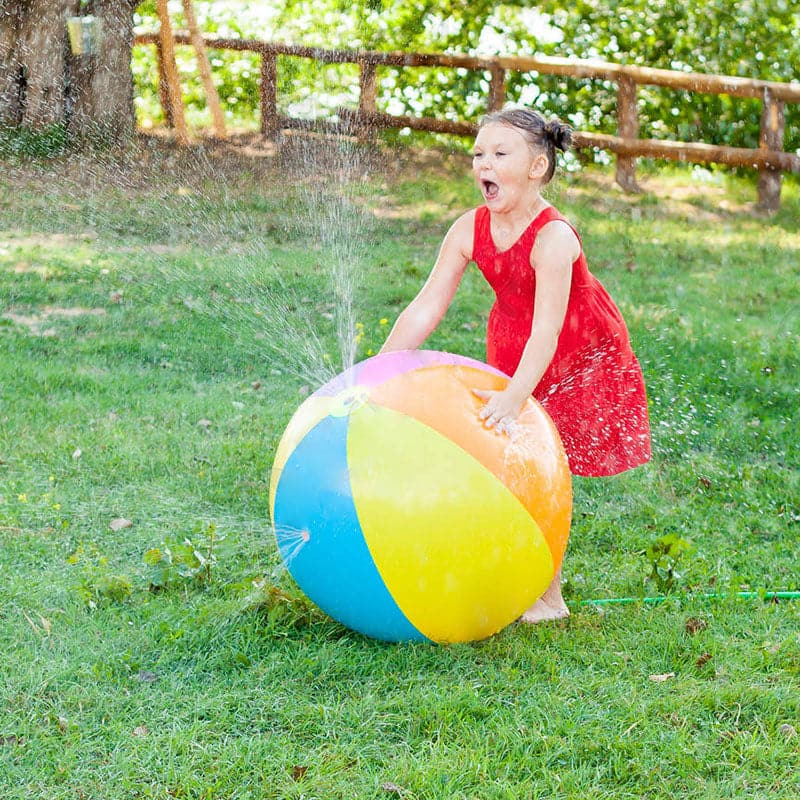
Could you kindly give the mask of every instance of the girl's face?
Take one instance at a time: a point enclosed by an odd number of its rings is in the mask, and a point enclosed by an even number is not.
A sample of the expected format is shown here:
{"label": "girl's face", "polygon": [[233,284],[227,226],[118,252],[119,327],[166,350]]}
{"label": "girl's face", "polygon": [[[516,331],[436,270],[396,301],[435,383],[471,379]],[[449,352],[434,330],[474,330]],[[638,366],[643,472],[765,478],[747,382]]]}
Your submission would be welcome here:
{"label": "girl's face", "polygon": [[512,210],[516,205],[529,202],[531,190],[538,192],[548,159],[544,153],[534,154],[521,132],[515,128],[501,123],[490,123],[479,130],[473,149],[473,175],[487,205],[492,211],[500,212]]}

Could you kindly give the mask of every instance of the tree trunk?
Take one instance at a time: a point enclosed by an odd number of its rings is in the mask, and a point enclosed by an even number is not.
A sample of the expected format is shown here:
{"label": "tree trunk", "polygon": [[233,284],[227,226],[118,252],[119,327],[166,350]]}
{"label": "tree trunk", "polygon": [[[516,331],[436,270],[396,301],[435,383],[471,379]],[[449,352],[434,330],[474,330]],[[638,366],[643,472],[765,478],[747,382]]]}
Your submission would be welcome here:
{"label": "tree trunk", "polygon": [[[132,135],[134,128],[133,87],[130,65],[133,30],[132,12],[140,0],[94,0],[81,4],[81,0],[0,0],[0,126],[21,126],[39,131],[53,124],[64,124],[71,134],[79,138],[100,138],[111,143],[122,143]],[[77,15],[79,8],[83,15],[92,15],[100,19],[102,27],[97,55],[72,55],[68,45],[67,18]]]}
{"label": "tree trunk", "polygon": [[40,129],[63,121],[65,96],[65,55],[67,44],[65,21],[75,4],[74,0],[31,0],[18,50],[22,57],[25,68],[24,105],[22,116],[22,125],[34,129]]}
{"label": "tree trunk", "polygon": [[0,0],[0,126],[15,126],[21,124],[22,109],[20,92],[21,80],[21,66],[16,56],[18,33],[21,27],[21,3],[8,0]]}
{"label": "tree trunk", "polygon": [[77,5],[78,0],[2,0],[0,7],[0,97],[0,120],[5,124],[22,125],[36,130],[63,121],[65,91],[64,66],[66,39],[65,21],[72,7]]}
{"label": "tree trunk", "polygon": [[135,127],[133,96],[133,82],[130,66],[133,35],[133,11],[140,0],[94,0],[81,10],[84,15],[92,15],[100,20],[99,48],[96,55],[69,55],[68,62],[70,93],[67,120],[70,133],[80,138],[97,139],[117,144],[123,143],[132,137]]}

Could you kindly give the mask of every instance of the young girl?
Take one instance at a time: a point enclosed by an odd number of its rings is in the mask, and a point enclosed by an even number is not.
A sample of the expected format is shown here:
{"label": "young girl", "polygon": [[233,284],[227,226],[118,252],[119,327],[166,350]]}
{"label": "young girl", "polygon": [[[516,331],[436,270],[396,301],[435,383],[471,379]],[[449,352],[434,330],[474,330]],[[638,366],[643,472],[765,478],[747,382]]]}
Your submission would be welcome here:
{"label": "young girl", "polygon": [[[540,194],[554,173],[556,149],[566,150],[571,140],[571,128],[558,121],[546,122],[537,112],[511,107],[487,116],[480,126],[474,145],[473,172],[485,204],[462,215],[447,232],[430,276],[411,304],[400,314],[381,352],[418,348],[441,321],[470,262],[474,260],[496,294],[487,329],[487,362],[512,377],[504,391],[476,393],[486,401],[478,415],[485,425],[504,433],[509,432],[526,398],[532,394],[550,414],[560,434],[573,474],[584,476],[610,476],[645,463],[650,457],[650,436],[644,381],[621,314],[600,282],[589,271],[576,230]],[[570,614],[561,594],[559,573],[541,599],[521,617],[530,623],[561,618]]]}

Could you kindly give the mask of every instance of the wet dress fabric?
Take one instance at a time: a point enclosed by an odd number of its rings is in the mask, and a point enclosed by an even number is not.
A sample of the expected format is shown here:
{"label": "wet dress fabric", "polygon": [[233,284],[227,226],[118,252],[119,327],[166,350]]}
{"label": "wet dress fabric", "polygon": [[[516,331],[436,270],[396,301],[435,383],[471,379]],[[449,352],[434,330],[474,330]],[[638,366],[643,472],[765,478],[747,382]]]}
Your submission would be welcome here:
{"label": "wet dress fabric", "polygon": [[[533,393],[553,419],[563,442],[573,474],[584,476],[613,475],[645,463],[651,456],[649,422],[644,381],[640,366],[631,348],[627,329],[620,312],[599,280],[589,272],[583,250],[572,265],[572,279],[566,314],[553,359]],[[499,252],[491,236],[489,208],[482,206],[476,211],[472,257],[495,293],[496,299],[489,316],[487,332],[487,362],[510,376],[514,374],[531,333],[536,283],[529,257],[536,238],[543,226],[554,220],[566,221],[555,208],[548,206],[538,215],[510,248]]]}

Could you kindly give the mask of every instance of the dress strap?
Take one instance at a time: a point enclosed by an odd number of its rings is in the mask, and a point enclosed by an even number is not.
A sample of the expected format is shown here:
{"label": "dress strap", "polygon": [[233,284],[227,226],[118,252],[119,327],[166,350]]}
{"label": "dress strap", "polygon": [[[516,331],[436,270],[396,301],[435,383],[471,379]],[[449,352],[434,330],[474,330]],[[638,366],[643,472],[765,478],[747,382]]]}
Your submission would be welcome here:
{"label": "dress strap", "polygon": [[527,232],[533,239],[542,228],[551,221],[561,221],[568,225],[578,239],[582,248],[582,242],[577,230],[568,219],[565,218],[554,206],[550,205],[545,208],[533,221],[529,227]]}

